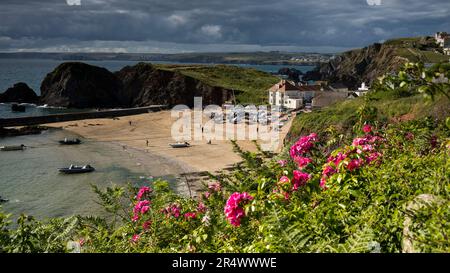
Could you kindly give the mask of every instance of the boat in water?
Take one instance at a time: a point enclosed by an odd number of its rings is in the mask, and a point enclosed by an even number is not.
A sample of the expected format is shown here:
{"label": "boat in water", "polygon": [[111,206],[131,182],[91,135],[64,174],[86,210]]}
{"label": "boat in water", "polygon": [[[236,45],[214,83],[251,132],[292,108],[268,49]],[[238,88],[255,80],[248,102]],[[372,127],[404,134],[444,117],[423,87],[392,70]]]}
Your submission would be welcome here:
{"label": "boat in water", "polygon": [[183,148],[188,147],[191,145],[187,142],[176,142],[178,143],[174,143],[168,144],[173,148]]}
{"label": "boat in water", "polygon": [[0,147],[0,151],[9,151],[24,150],[26,146],[22,144],[21,145],[17,145],[3,146]]}
{"label": "boat in water", "polygon": [[60,140],[59,143],[65,145],[73,145],[80,144],[81,142],[81,140],[77,138],[71,139],[65,138],[64,140]]}
{"label": "boat in water", "polygon": [[59,171],[60,172],[67,174],[83,173],[92,172],[96,169],[95,168],[91,166],[88,164],[89,165],[79,166],[71,165],[67,168],[60,168]]}
{"label": "boat in water", "polygon": [[0,196],[0,203],[9,202],[9,199],[6,199]]}

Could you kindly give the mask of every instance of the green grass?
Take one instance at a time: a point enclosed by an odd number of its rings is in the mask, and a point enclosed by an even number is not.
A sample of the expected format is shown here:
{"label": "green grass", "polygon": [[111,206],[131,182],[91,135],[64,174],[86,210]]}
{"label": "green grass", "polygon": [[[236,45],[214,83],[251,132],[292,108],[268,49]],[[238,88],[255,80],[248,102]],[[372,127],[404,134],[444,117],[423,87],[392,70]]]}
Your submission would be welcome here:
{"label": "green grass", "polygon": [[249,68],[245,68],[229,65],[214,65],[210,66],[206,65],[166,65],[159,64],[154,66],[163,70],[176,71],[184,75],[192,77],[201,81],[209,85],[234,90],[236,93],[236,98],[239,103],[251,103],[260,104],[267,103],[267,90],[273,85],[279,81],[279,78],[268,73]]}
{"label": "green grass", "polygon": [[448,62],[449,57],[443,54],[435,52],[433,51],[438,48],[435,42],[434,38],[428,37],[413,37],[407,38],[392,39],[385,42],[385,45],[392,46],[397,48],[397,54],[400,56],[408,59],[412,62],[437,63],[442,62]]}
{"label": "green grass", "polygon": [[402,45],[406,46],[410,46],[414,43],[421,42],[419,41],[423,38],[421,37],[409,37],[405,38],[400,38],[388,40],[384,43],[387,45],[401,46]]}
{"label": "green grass", "polygon": [[436,63],[443,62],[448,62],[449,58],[449,56],[431,51],[417,50],[419,49],[411,48],[398,48],[397,50],[397,54],[402,57],[406,58],[412,62]]}
{"label": "green grass", "polygon": [[[436,119],[443,120],[450,115],[450,101],[443,96],[437,96],[434,101],[425,101],[421,95],[417,95],[409,97],[397,98],[390,94],[379,92],[371,95],[369,105],[377,108],[377,120],[382,123],[395,122],[399,120],[406,120],[417,119],[430,116]],[[291,128],[290,135],[297,136],[312,132],[323,131],[332,126],[339,132],[349,136],[352,134],[352,127],[357,121],[357,110],[364,102],[364,98],[357,98],[352,100],[347,100],[310,113],[301,113],[294,121]]]}

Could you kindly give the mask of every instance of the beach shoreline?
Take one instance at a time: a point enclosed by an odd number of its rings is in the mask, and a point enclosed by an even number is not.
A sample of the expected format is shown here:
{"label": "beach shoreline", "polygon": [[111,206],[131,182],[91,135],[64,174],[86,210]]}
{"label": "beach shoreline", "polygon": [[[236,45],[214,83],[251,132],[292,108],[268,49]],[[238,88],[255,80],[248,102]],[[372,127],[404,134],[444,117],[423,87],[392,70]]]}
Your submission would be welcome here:
{"label": "beach shoreline", "polygon": [[[231,142],[226,140],[218,140],[208,144],[206,140],[200,141],[190,141],[191,146],[187,148],[177,149],[172,148],[168,145],[176,141],[171,136],[172,120],[170,116],[170,111],[161,111],[110,119],[109,118],[82,120],[58,123],[44,124],[42,125],[52,128],[61,128],[76,134],[88,140],[103,142],[108,142],[122,146],[124,150],[132,148],[141,151],[150,153],[170,162],[175,166],[179,166],[178,171],[174,170],[177,174],[193,172],[208,172],[215,173],[224,169],[232,166],[241,160],[239,156],[233,152],[233,148]],[[252,142],[244,140],[237,143],[247,150],[256,151],[256,148]]]}

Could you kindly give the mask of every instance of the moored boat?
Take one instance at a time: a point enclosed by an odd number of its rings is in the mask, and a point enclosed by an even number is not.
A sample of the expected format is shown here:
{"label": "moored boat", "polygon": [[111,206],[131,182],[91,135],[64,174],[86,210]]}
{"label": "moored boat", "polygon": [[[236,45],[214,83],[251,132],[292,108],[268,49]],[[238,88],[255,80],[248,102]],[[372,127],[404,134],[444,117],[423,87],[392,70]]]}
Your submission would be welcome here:
{"label": "moored boat", "polygon": [[24,150],[24,149],[26,146],[22,144],[21,145],[17,145],[3,146],[0,147],[0,151],[9,151]]}
{"label": "moored boat", "polygon": [[60,172],[67,174],[84,173],[91,172],[95,170],[95,168],[91,166],[88,164],[89,165],[79,166],[71,165],[67,168],[60,168],[59,171]]}
{"label": "moored boat", "polygon": [[64,140],[60,140],[59,143],[65,145],[69,145],[80,144],[81,142],[81,140],[77,138],[71,139],[65,138]]}
{"label": "moored boat", "polygon": [[9,200],[10,199],[6,199],[0,196],[0,203],[8,202]]}

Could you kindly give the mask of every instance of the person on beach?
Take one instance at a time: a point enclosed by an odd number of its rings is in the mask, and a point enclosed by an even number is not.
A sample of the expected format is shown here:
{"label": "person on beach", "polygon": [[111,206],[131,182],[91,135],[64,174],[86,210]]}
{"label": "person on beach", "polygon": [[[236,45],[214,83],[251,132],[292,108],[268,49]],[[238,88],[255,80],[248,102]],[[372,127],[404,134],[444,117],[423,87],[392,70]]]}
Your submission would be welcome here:
{"label": "person on beach", "polygon": [[149,144],[149,140],[146,140],[146,145],[148,148]]}

